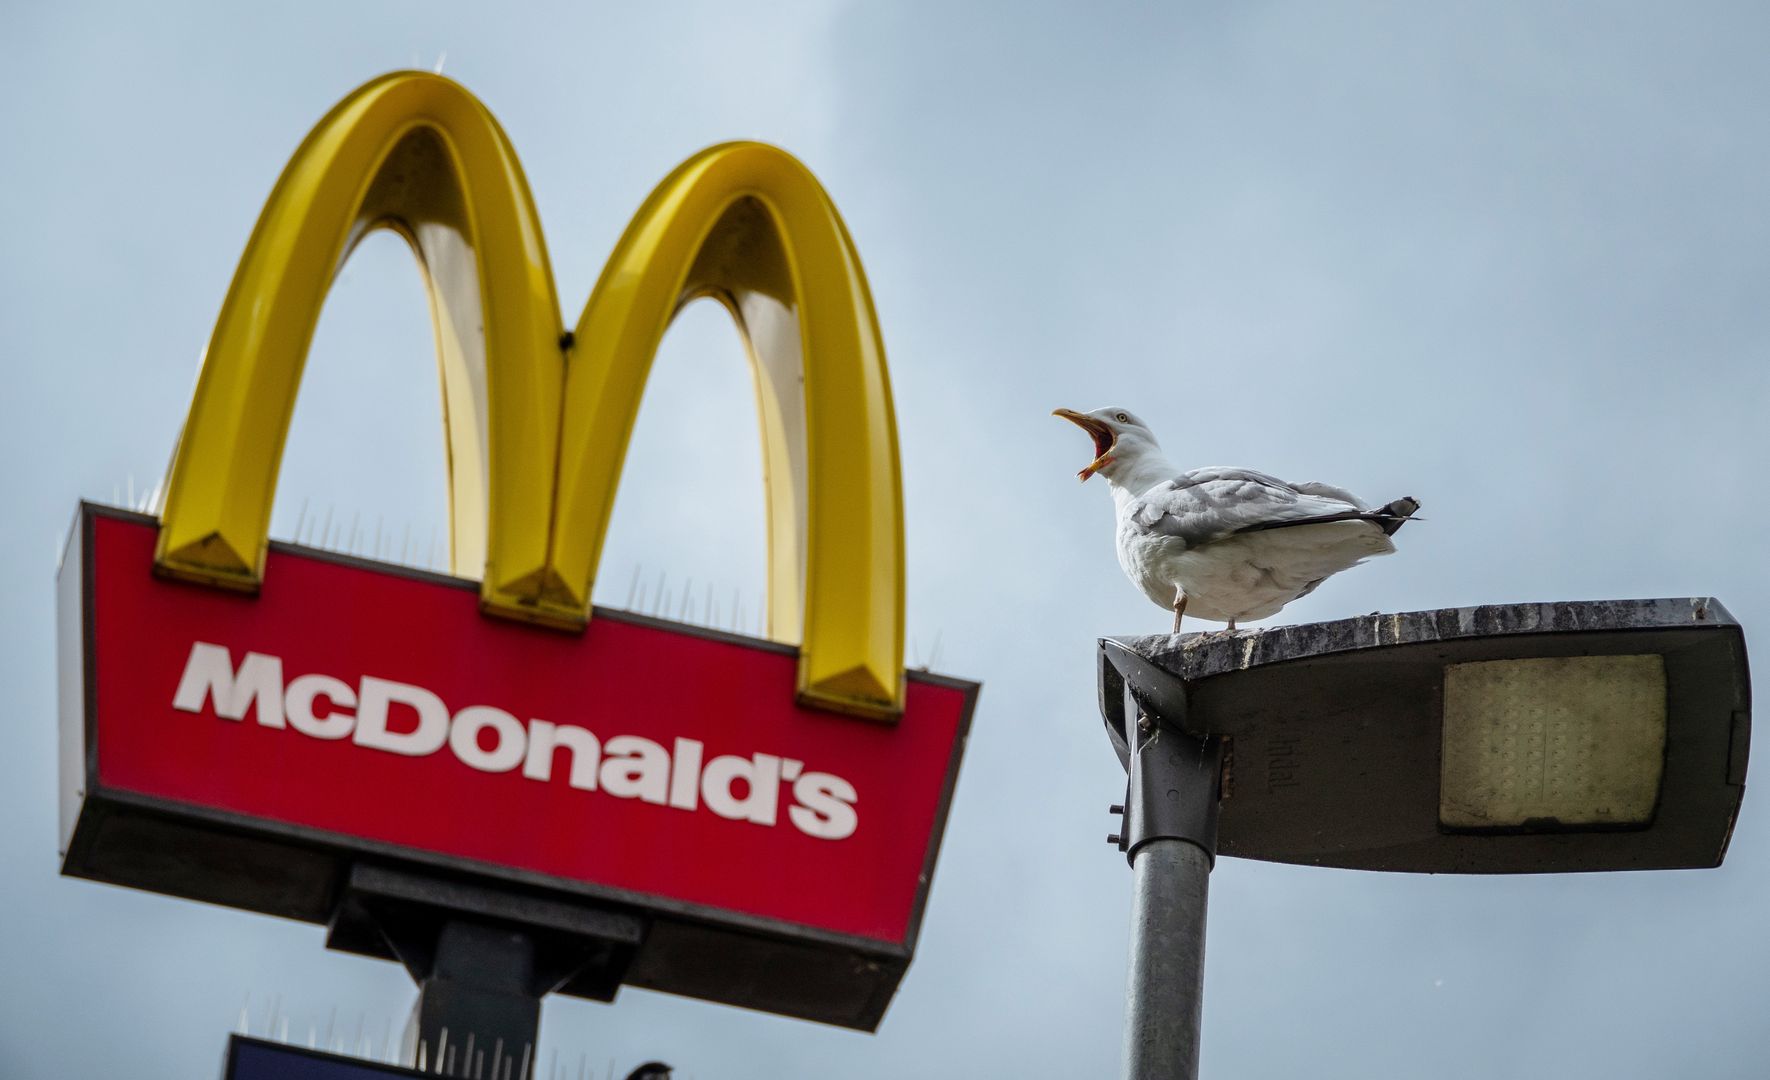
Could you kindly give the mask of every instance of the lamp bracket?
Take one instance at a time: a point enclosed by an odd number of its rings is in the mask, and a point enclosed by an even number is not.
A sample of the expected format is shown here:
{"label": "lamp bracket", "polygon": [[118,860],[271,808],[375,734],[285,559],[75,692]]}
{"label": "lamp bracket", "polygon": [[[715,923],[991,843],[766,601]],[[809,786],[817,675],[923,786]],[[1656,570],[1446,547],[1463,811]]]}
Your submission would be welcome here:
{"label": "lamp bracket", "polygon": [[1149,683],[1140,681],[1141,697],[1133,690],[1133,679],[1120,677],[1118,687],[1102,686],[1103,695],[1116,688],[1117,708],[1108,710],[1108,726],[1116,728],[1115,748],[1122,741],[1121,757],[1127,768],[1127,792],[1120,810],[1121,826],[1116,835],[1117,845],[1133,865],[1139,848],[1152,841],[1166,839],[1182,840],[1199,847],[1214,864],[1217,848],[1218,807],[1221,796],[1225,738],[1221,736],[1192,734],[1183,727],[1186,702],[1185,685],[1172,677],[1156,682],[1153,694]]}

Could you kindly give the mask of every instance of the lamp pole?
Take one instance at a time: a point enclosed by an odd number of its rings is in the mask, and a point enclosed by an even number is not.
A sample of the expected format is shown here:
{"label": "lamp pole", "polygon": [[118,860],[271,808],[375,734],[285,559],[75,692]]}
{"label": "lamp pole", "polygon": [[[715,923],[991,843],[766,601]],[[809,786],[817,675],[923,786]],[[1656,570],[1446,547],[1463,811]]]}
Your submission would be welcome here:
{"label": "lamp pole", "polygon": [[1204,851],[1184,840],[1158,840],[1142,848],[1134,859],[1135,884],[1124,1048],[1125,1076],[1134,1080],[1194,1080],[1198,1070],[1206,916],[1210,861]]}
{"label": "lamp pole", "polygon": [[1187,734],[1160,713],[1150,715],[1125,688],[1125,743],[1131,748],[1126,803],[1114,809],[1122,815],[1122,832],[1109,838],[1126,851],[1135,877],[1123,1060],[1126,1080],[1195,1080],[1198,1070],[1204,955],[1209,877],[1216,854],[1217,817],[1222,781],[1222,738]]}

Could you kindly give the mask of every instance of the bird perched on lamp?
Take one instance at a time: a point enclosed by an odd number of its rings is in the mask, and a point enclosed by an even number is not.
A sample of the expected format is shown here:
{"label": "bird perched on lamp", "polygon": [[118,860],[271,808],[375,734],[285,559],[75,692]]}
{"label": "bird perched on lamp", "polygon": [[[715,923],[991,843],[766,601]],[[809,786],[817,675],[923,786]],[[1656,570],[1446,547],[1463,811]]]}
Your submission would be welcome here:
{"label": "bird perched on lamp", "polygon": [[1115,501],[1118,561],[1129,578],[1154,604],[1173,610],[1176,634],[1184,614],[1229,624],[1271,616],[1328,578],[1371,557],[1395,551],[1391,537],[1420,507],[1410,496],[1373,509],[1346,490],[1321,483],[1291,484],[1255,470],[1215,466],[1183,471],[1167,461],[1151,429],[1127,409],[1107,408],[1085,413],[1060,408],[1053,413],[1078,425],[1094,439],[1095,458],[1077,474],[1084,482],[1096,473],[1106,478]]}

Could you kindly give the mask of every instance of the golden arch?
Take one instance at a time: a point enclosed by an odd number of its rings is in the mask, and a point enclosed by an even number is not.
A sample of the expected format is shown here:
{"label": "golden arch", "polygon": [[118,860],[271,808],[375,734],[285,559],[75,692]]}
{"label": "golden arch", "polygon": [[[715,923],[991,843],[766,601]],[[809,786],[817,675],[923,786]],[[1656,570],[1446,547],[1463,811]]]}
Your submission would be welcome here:
{"label": "golden arch", "polygon": [[221,311],[169,476],[156,560],[163,572],[227,587],[255,590],[261,578],[278,469],[308,347],[330,282],[356,243],[372,228],[392,228],[408,239],[426,275],[437,339],[450,477],[451,559],[455,574],[481,577],[482,609],[566,628],[583,626],[627,445],[653,355],[672,318],[688,300],[710,295],[731,310],[751,356],[761,419],[769,529],[769,635],[801,643],[800,694],[813,704],[879,717],[901,712],[904,554],[896,429],[882,344],[865,276],[840,216],[809,170],[779,149],[752,143],[717,145],[682,164],[647,198],[612,255],[572,335],[565,335],[539,221],[515,154],[489,110],[450,79],[398,72],[367,83],[335,107],[303,142],[279,180],[254,230]]}

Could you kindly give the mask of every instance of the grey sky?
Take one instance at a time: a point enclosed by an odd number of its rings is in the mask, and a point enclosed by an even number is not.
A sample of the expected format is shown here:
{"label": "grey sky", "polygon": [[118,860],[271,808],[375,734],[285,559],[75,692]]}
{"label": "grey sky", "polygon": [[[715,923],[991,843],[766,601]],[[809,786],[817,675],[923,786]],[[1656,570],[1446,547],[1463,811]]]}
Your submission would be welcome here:
{"label": "grey sky", "polygon": [[[52,555],[78,498],[152,484],[167,461],[200,353],[253,220],[290,151],[335,99],[384,69],[437,64],[485,100],[509,131],[537,196],[568,317],[575,318],[616,236],[652,184],[701,145],[741,136],[779,142],[813,167],[841,207],[867,266],[887,340],[904,450],[913,648],[985,687],[917,958],[878,1035],[868,1036],[637,991],[612,1006],[550,1002],[543,1036],[572,1068],[663,1057],[697,1077],[1110,1076],[1117,1067],[1129,872],[1103,840],[1123,780],[1093,713],[1092,639],[1166,625],[1116,568],[1104,485],[1074,483],[1090,447],[1049,409],[1124,404],[1148,418],[1177,462],[1239,464],[1426,504],[1396,556],[1343,575],[1279,616],[1288,621],[1482,602],[1714,593],[1754,632],[1770,623],[1760,469],[1767,456],[1770,110],[1769,19],[1760,5],[1512,4],[579,4],[512,14],[468,4],[8,5],[0,10],[0,364],[0,450],[9,510],[0,533],[0,682],[12,695],[0,780],[0,1075],[208,1077],[248,993],[256,1028],[276,995],[293,1028],[401,1024],[414,992],[395,966],[326,952],[320,929],[56,877]],[[1769,835],[1758,800],[1748,797],[1726,867],[1718,872],[1497,879],[1413,878],[1223,862],[1213,880],[1204,1074],[1232,1078],[1758,1077],[1770,1055]],[[287,534],[303,502],[426,537],[443,521],[442,459],[427,313],[408,255],[384,235],[353,260],[325,312],[285,464],[275,531]],[[751,395],[736,339],[715,308],[689,311],[660,356],[623,487],[598,598],[621,605],[637,567],[757,596],[762,578],[762,516]]]}

